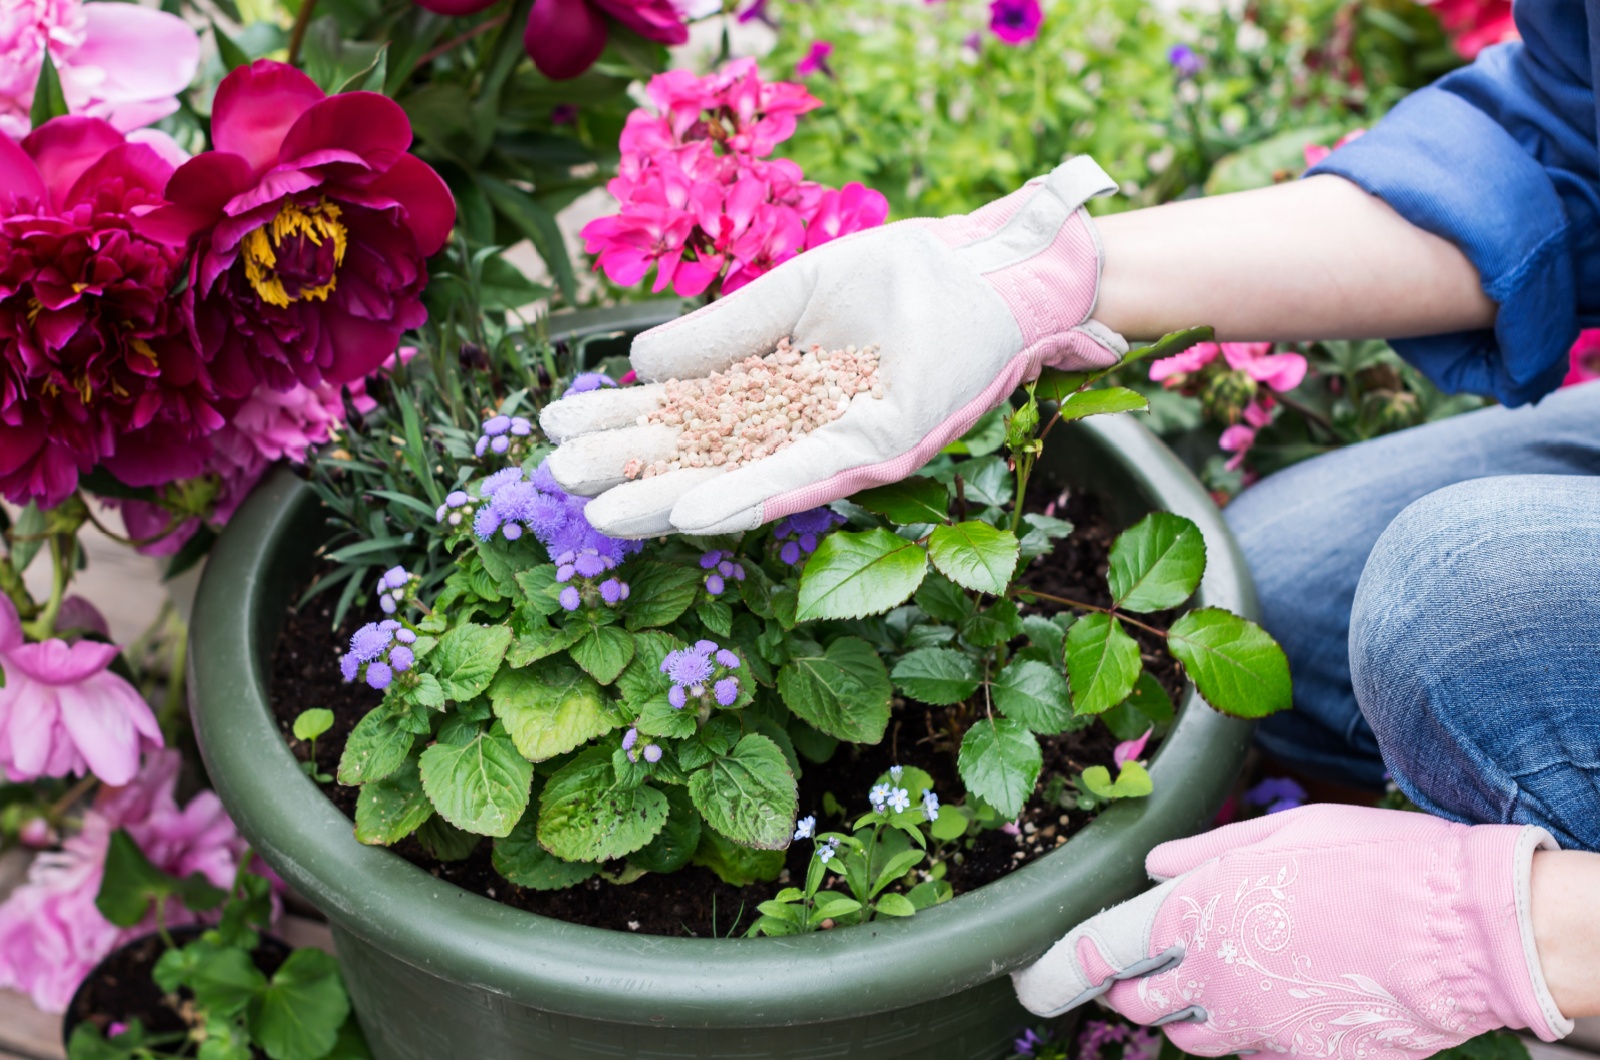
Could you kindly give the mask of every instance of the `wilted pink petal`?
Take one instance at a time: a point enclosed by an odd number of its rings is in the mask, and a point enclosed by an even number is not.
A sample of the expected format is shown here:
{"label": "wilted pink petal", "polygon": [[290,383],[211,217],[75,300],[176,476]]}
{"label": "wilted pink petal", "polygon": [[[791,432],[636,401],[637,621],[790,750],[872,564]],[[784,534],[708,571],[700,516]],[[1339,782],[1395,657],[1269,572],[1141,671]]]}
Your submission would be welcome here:
{"label": "wilted pink petal", "polygon": [[1153,727],[1146,730],[1141,736],[1135,739],[1119,743],[1113,750],[1113,761],[1119,767],[1130,761],[1137,761],[1143,753],[1145,747],[1153,732]]}

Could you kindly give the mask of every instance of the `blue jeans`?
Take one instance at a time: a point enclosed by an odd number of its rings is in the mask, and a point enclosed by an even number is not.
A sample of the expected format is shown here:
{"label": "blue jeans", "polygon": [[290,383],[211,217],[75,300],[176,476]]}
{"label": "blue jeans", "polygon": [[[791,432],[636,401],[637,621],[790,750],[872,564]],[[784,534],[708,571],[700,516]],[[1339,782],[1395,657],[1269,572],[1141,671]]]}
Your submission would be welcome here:
{"label": "blue jeans", "polygon": [[1238,497],[1225,511],[1254,573],[1266,626],[1288,653],[1295,684],[1295,708],[1261,723],[1257,741],[1269,753],[1310,775],[1377,788],[1387,772],[1414,803],[1445,818],[1472,823],[1531,823],[1547,827],[1563,846],[1600,851],[1600,387],[1600,382],[1559,391],[1533,407],[1482,410],[1342,449],[1268,477]]}

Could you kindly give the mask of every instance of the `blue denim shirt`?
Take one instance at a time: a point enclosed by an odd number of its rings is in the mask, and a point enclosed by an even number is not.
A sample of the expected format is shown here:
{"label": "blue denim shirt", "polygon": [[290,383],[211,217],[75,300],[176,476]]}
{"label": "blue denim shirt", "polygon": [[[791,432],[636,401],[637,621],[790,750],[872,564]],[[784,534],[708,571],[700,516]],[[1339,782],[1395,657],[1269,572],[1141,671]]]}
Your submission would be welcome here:
{"label": "blue denim shirt", "polygon": [[1513,13],[1523,41],[1484,49],[1477,61],[1407,98],[1367,134],[1331,155],[1311,172],[1339,174],[1379,196],[1414,224],[1455,242],[1476,266],[1487,294],[1500,305],[1494,328],[1395,341],[1394,348],[1446,390],[1491,394],[1510,407],[1534,401],[1558,386],[1566,370],[1566,355],[1580,328],[1600,326],[1600,152],[1597,148],[1596,63],[1600,61],[1600,0],[1517,0]]}

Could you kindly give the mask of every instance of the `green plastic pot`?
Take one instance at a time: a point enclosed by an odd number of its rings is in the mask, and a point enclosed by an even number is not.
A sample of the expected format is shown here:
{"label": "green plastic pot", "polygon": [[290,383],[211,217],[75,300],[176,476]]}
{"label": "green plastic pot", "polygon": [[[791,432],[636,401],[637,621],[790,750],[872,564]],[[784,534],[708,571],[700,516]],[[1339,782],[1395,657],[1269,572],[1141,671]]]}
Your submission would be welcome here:
{"label": "green plastic pot", "polygon": [[[1215,713],[1190,692],[1151,767],[1154,795],[1115,805],[1061,848],[996,882],[910,918],[786,939],[687,939],[644,937],[571,924],[513,909],[442,882],[385,849],[360,845],[346,819],[301,770],[277,729],[268,695],[269,658],[293,594],[312,567],[323,520],[313,493],[290,473],[279,470],[241,507],[213,550],[195,606],[189,685],[198,740],[217,791],[239,828],[270,865],[329,918],[353,1002],[379,1060],[589,1060],[595,1058],[790,1060],[834,1058],[996,1060],[1030,1017],[1017,1005],[1007,973],[1035,959],[1073,924],[1147,887],[1142,858],[1155,844],[1203,830],[1225,796],[1246,751],[1251,726]],[[1100,417],[1054,432],[1041,471],[1097,494],[1123,526],[1154,508],[1173,511],[1197,521],[1208,544],[1209,562],[1197,601],[1254,617],[1257,606],[1245,564],[1209,495],[1163,444],[1131,417]],[[600,336],[637,330],[672,314],[630,307],[625,317],[573,313],[554,334]]]}

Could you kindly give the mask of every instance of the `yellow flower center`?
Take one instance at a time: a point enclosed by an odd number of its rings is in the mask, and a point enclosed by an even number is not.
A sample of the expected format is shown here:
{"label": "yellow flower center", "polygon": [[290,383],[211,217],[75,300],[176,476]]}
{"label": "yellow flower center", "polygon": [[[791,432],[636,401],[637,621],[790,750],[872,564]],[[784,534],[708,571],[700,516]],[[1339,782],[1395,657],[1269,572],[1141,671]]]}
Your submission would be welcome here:
{"label": "yellow flower center", "polygon": [[347,229],[339,220],[341,209],[323,198],[315,206],[305,207],[292,202],[286,203],[272,221],[253,230],[245,236],[241,246],[246,278],[263,302],[282,308],[304,299],[326,300],[336,287],[335,271],[343,261],[347,244]]}

